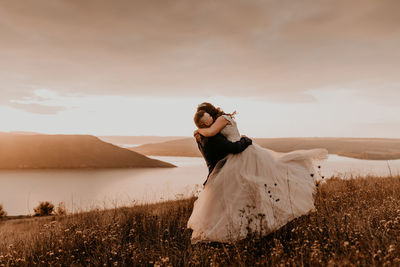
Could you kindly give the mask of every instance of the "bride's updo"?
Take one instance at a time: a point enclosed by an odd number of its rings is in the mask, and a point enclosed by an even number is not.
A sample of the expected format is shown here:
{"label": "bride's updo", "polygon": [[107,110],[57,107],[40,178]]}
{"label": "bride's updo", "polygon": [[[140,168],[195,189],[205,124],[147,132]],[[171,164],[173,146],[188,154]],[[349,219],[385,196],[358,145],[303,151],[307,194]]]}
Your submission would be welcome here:
{"label": "bride's updo", "polygon": [[220,108],[216,108],[215,106],[210,103],[206,102],[202,102],[204,103],[199,104],[197,108],[197,113],[200,111],[204,111],[209,114],[213,119],[214,121],[220,116],[224,114],[224,113]]}
{"label": "bride's updo", "polygon": [[210,103],[206,102],[202,102],[204,103],[199,104],[197,108],[197,112],[201,111],[205,111],[207,113],[212,117],[214,121],[219,117],[222,115],[228,115],[232,117],[236,114],[236,111],[232,113],[225,113],[220,107],[216,108],[215,106]]}

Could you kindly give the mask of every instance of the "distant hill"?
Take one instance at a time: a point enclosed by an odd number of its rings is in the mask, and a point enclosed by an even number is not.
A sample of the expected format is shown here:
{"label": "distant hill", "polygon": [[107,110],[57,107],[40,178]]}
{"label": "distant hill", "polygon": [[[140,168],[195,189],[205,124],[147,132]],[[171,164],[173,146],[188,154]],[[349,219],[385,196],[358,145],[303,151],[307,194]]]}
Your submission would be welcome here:
{"label": "distant hill", "polygon": [[309,149],[322,147],[328,149],[329,153],[349,157],[361,159],[383,160],[396,159],[400,159],[400,139],[370,138],[263,138],[254,140],[261,146],[280,152],[287,152],[300,149]]}
{"label": "distant hill", "polygon": [[40,135],[41,133],[32,132],[22,131],[12,131],[14,132],[10,132],[10,134],[14,134],[25,135]]}
{"label": "distant hill", "polygon": [[69,168],[125,168],[158,167],[167,168],[176,166],[162,161],[152,159],[140,154],[102,141],[96,137],[88,135],[36,135],[12,134],[2,133],[0,136],[0,169],[51,169],[58,168],[62,169]]}
{"label": "distant hill", "polygon": [[158,143],[163,142],[180,139],[184,137],[178,136],[165,136],[167,137],[161,136],[98,136],[101,140],[118,145],[122,144],[127,145],[131,144],[132,145],[143,144]]}
{"label": "distant hill", "polygon": [[[393,159],[400,159],[400,139],[368,138],[254,138],[253,141],[263,147],[271,149],[278,152],[286,152],[303,149],[324,148],[328,149],[329,153],[349,157],[361,159],[386,160]],[[148,144],[136,147],[130,148],[132,150],[146,155],[165,156],[176,156],[199,157],[201,156],[194,138],[185,138],[176,140],[153,144]]]}
{"label": "distant hill", "polygon": [[0,132],[0,136],[18,135],[42,135],[39,133],[23,132]]}
{"label": "distant hill", "polygon": [[201,157],[201,154],[198,149],[196,142],[194,138],[183,138],[181,139],[175,140],[159,143],[147,144],[136,147],[128,148],[131,150],[143,154],[147,155],[160,156],[174,156],[197,157]]}

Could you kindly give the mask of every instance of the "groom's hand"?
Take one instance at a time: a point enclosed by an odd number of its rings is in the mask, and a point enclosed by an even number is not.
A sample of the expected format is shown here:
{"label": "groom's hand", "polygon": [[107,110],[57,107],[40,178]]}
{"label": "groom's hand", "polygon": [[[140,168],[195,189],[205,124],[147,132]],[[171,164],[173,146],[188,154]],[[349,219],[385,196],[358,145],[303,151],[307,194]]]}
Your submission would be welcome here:
{"label": "groom's hand", "polygon": [[201,142],[201,136],[199,132],[197,131],[199,130],[195,130],[193,134],[197,142]]}
{"label": "groom's hand", "polygon": [[243,135],[241,138],[241,142],[243,139],[244,142],[250,145],[252,144],[252,140],[246,136]]}

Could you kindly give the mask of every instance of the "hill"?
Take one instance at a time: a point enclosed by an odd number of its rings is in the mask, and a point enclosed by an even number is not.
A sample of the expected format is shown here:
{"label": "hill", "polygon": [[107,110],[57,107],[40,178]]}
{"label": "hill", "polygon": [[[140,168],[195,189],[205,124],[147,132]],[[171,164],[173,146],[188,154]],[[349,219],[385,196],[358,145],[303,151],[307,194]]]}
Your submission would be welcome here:
{"label": "hill", "polygon": [[172,136],[97,136],[103,141],[111,143],[120,145],[124,144],[125,145],[134,145],[143,144],[158,143],[163,142],[180,139],[184,137]]}
{"label": "hill", "polygon": [[70,168],[123,168],[154,167],[176,167],[173,165],[162,161],[151,159],[138,153],[104,142],[93,136],[87,135],[34,135],[6,134],[4,133],[0,135],[0,169],[50,169],[59,168],[63,169]]}
{"label": "hill", "polygon": [[[349,157],[361,159],[386,160],[393,159],[400,159],[400,139],[368,138],[254,138],[254,142],[263,147],[271,149],[278,152],[286,152],[303,149],[324,148],[328,149],[329,153]],[[129,149],[146,155],[165,156],[177,156],[198,157],[202,156],[199,152],[194,138],[185,138],[159,143],[151,144],[147,144]]]}
{"label": "hill", "polygon": [[379,160],[400,159],[400,139],[370,138],[263,138],[254,140],[263,147],[264,147],[281,152],[287,152],[295,150],[303,149],[324,148],[328,149],[329,153],[349,157],[361,159]]}
{"label": "hill", "polygon": [[199,151],[196,143],[193,138],[184,138],[175,140],[158,143],[141,145],[141,146],[129,148],[130,150],[147,155],[160,156],[174,156],[197,157],[201,157],[201,153]]}

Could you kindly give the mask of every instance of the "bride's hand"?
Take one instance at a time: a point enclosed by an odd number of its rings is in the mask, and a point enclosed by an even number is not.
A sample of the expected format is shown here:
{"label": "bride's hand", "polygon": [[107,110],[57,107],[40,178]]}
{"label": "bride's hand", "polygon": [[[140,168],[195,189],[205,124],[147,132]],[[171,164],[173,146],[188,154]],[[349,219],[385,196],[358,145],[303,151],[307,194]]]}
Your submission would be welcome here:
{"label": "bride's hand", "polygon": [[231,124],[227,119],[222,116],[221,116],[217,118],[217,120],[208,128],[202,128],[198,129],[198,132],[202,135],[206,137],[209,137],[214,136],[220,132],[226,125]]}

